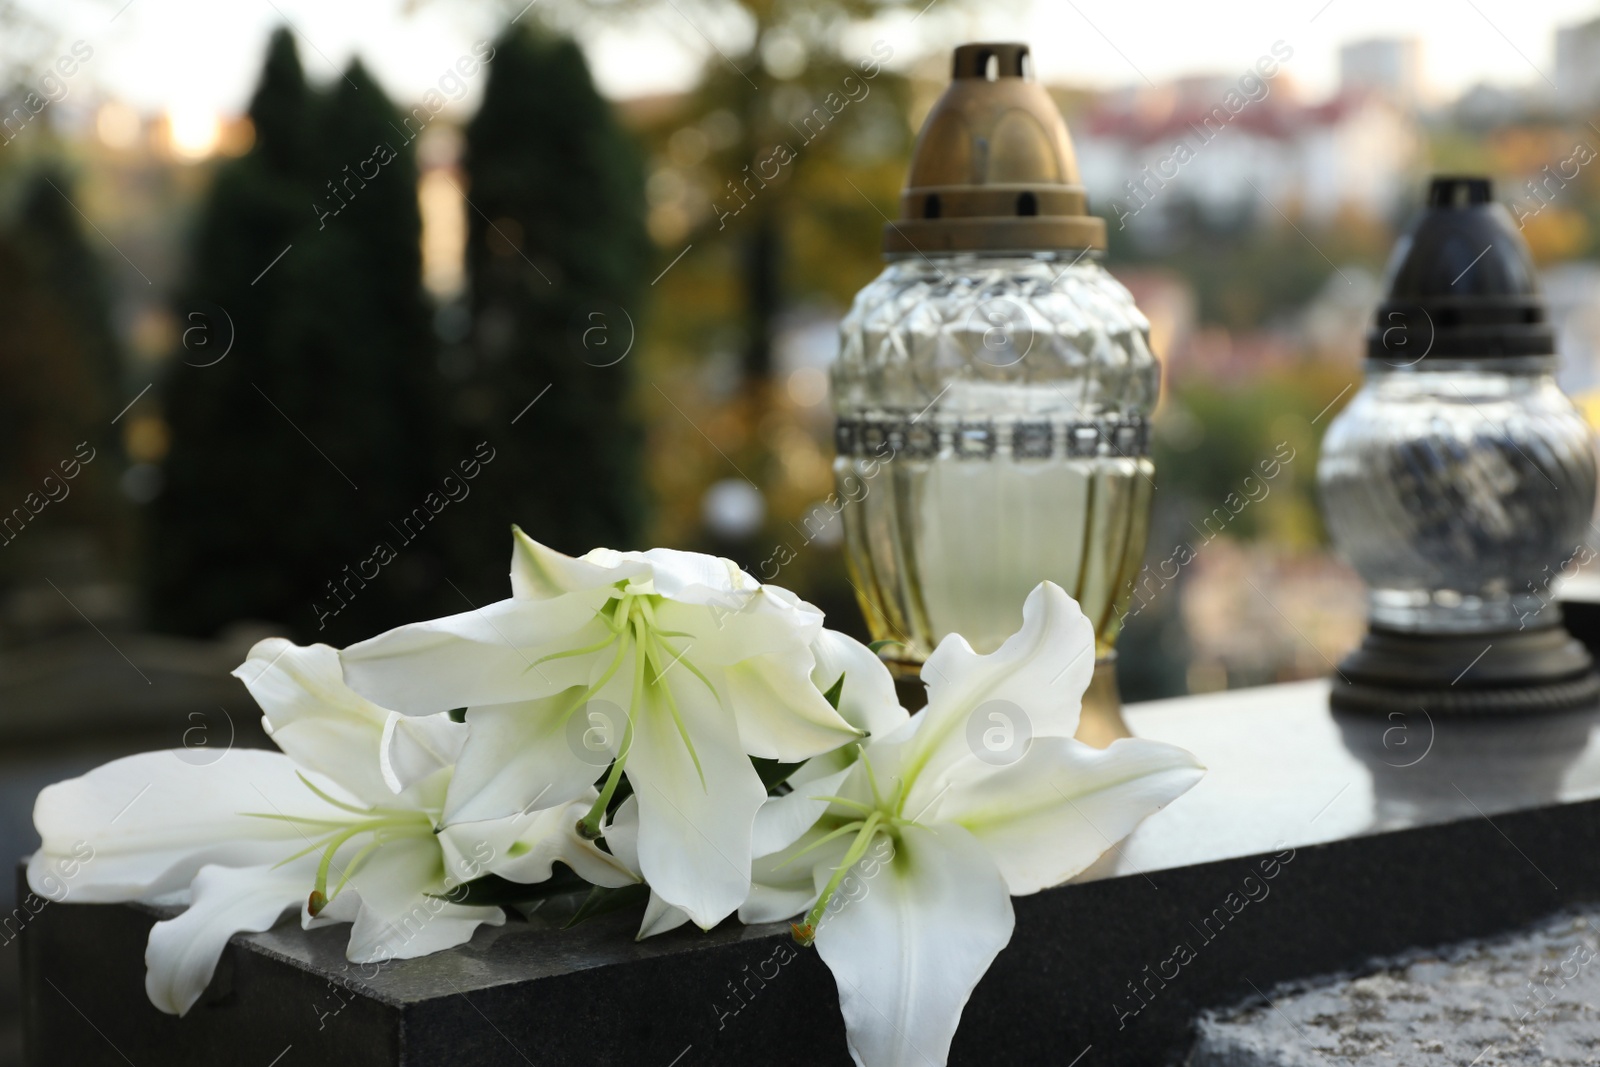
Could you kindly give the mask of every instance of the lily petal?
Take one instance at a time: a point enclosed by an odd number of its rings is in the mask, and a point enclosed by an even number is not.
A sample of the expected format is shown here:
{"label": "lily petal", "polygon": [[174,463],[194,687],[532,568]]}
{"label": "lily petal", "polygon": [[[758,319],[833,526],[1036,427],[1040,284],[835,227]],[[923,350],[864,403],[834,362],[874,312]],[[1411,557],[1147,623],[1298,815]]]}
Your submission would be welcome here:
{"label": "lily petal", "polygon": [[774,922],[792,917],[810,909],[820,895],[819,882],[823,882],[842,861],[852,842],[847,836],[824,842],[825,830],[813,826],[782,851],[756,858],[753,863],[751,892],[739,910],[740,921],[747,924]]}
{"label": "lily petal", "polygon": [[750,888],[751,836],[756,813],[766,798],[765,788],[740,745],[733,718],[696,678],[668,676],[663,684],[670,687],[699,765],[698,769],[656,685],[646,688],[646,706],[634,711],[634,738],[626,769],[639,803],[639,862],[644,878],[665,901],[685,910],[698,925],[707,930],[738,908]]}
{"label": "lily petal", "polygon": [[353,689],[385,707],[407,714],[429,715],[464,706],[508,703],[548,695],[569,687],[588,683],[593,661],[589,656],[558,656],[559,652],[590,646],[609,634],[596,612],[618,592],[610,586],[570,593],[550,600],[508,599],[457,615],[403,626],[351,646],[339,652],[345,678]]}
{"label": "lily petal", "polygon": [[1141,822],[1192,787],[1203,776],[1204,768],[1188,751],[1163,743],[1140,739],[1118,739],[1103,751],[1069,738],[1036,738],[1017,764],[992,770],[973,780],[957,780],[935,804],[937,819],[954,821],[972,833],[1000,869],[1012,894],[1025,895],[1059,884],[1081,872]]}
{"label": "lily petal", "polygon": [[[463,750],[450,785],[444,813],[445,823],[474,822],[517,815],[521,811],[561,806],[590,789],[615,754],[622,724],[605,724],[607,731],[601,734],[565,717],[583,691],[574,690],[534,700],[469,708],[465,716],[471,739]],[[598,738],[596,750],[583,747],[586,738]],[[582,717],[587,713],[581,706],[571,714]],[[569,739],[569,727],[578,729]]]}
{"label": "lily petal", "polygon": [[993,714],[1024,718],[1030,738],[1071,737],[1077,730],[1083,694],[1092,678],[1096,652],[1093,628],[1076,602],[1053,582],[1042,582],[1030,593],[1023,607],[1023,627],[991,654],[978,655],[960,634],[947,635],[924,664],[922,675],[928,691],[928,706],[917,714],[923,720],[907,762],[926,782],[935,783],[952,763],[971,754],[969,731],[973,715],[987,722]]}
{"label": "lily petal", "polygon": [[741,922],[748,925],[782,921],[802,914],[810,909],[819,895],[807,879],[804,884],[769,884],[761,881],[753,882],[750,894],[740,908],[738,914]]}
{"label": "lily petal", "polygon": [[393,840],[374,851],[332,902],[346,907],[335,911],[331,905],[320,918],[341,919],[348,915],[347,895],[360,901],[345,954],[350,961],[365,963],[414,958],[466,943],[479,924],[502,925],[505,914],[497,907],[479,907],[454,904],[442,897],[445,875],[440,847],[431,837]]}
{"label": "lily petal", "polygon": [[[639,873],[637,842],[638,836],[638,807],[636,797],[629,797],[618,808],[605,830],[605,840],[619,862],[632,872]],[[682,910],[668,903],[652,890],[636,941],[675,929],[689,921],[689,916]]]}
{"label": "lily petal", "polygon": [[673,640],[700,666],[727,666],[753,656],[772,653],[789,654],[799,651],[808,653],[812,641],[822,629],[823,615],[804,603],[780,596],[781,590],[754,584],[752,588],[725,593],[706,603],[668,598],[655,605],[656,623],[663,629],[689,635]]}
{"label": "lily petal", "polygon": [[275,924],[286,910],[303,900],[316,871],[317,857],[307,857],[283,867],[261,866],[238,868],[205,865],[194,878],[192,903],[182,914],[153,925],[147,942],[145,987],[151,1003],[163,1012],[184,1016],[203,993],[229,940],[236,933],[265,931]]}
{"label": "lily petal", "polygon": [[824,628],[818,633],[811,646],[815,661],[811,676],[813,682],[820,691],[828,691],[842,675],[845,679],[838,710],[841,717],[852,726],[875,737],[890,733],[904,722],[909,715],[899,704],[893,678],[884,662],[865,645],[842,633]]}
{"label": "lily petal", "polygon": [[617,560],[604,563],[588,557],[573,558],[546,546],[530,537],[517,526],[513,525],[513,555],[511,567],[511,581],[514,599],[550,600],[571,593],[612,585],[618,582],[650,575],[649,565],[641,561]]}
{"label": "lily petal", "polygon": [[788,653],[771,653],[751,657],[721,669],[722,692],[733,708],[741,740],[749,755],[795,763],[859,739],[860,733],[833,708],[812,680],[814,661],[808,649],[798,647]]}
{"label": "lily petal", "polygon": [[618,559],[644,562],[649,566],[655,590],[658,594],[679,602],[702,605],[717,602],[719,597],[729,593],[751,593],[760,588],[760,583],[728,559],[707,554],[664,548],[656,548],[645,551],[617,553]]}
{"label": "lily petal", "polygon": [[681,909],[669,904],[652,890],[648,900],[645,913],[636,940],[642,940],[681,927],[689,921],[689,915]]}
{"label": "lily petal", "polygon": [[835,976],[851,1054],[858,1067],[943,1067],[962,1011],[978,981],[1012,935],[1014,918],[1006,886],[981,845],[962,828],[945,825],[933,830],[918,826],[902,827],[895,855],[863,881],[863,893],[823,916],[816,932],[816,949]]}
{"label": "lily petal", "polygon": [[444,851],[449,885],[469,880],[487,872],[524,884],[547,881],[557,860],[594,885],[617,887],[636,883],[639,879],[617,858],[578,836],[575,825],[584,816],[597,795],[592,788],[573,802],[504,819],[473,823],[460,823],[445,827],[436,837]]}
{"label": "lily petal", "polygon": [[636,796],[630,796],[620,804],[604,827],[604,838],[612,853],[632,872],[640,873],[637,848],[639,828],[638,801]]}
{"label": "lily petal", "polygon": [[[51,890],[55,878],[64,880],[72,899],[87,903],[149,901],[186,889],[202,867],[213,864],[240,867],[274,863],[300,850],[306,843],[298,828],[278,816],[345,820],[347,814],[317,798],[298,777],[296,765],[284,754],[259,750],[232,749],[214,764],[198,766],[187,761],[188,750],[148,752],[111,761],[77,778],[50,785],[40,792],[34,808],[34,824],[44,843],[29,861],[28,878],[34,893],[60,899],[61,887]],[[310,774],[317,786],[343,802],[357,799],[331,781]],[[71,863],[73,874],[67,879],[62,865]],[[243,813],[263,813],[274,818],[261,818]]]}
{"label": "lily petal", "polygon": [[842,784],[849,775],[851,768],[847,767],[830,775],[803,783],[786,795],[768,798],[757,813],[752,836],[752,856],[757,857],[767,856],[788,848],[812,827],[829,807],[830,801],[822,798],[837,795]]}
{"label": "lily petal", "polygon": [[325,645],[298,646],[282,638],[270,638],[254,644],[245,662],[231,673],[242,681],[263,710],[263,726],[276,744],[301,767],[315,770],[341,783],[369,804],[388,803],[393,793],[380,770],[380,757],[389,712],[346,687],[337,650]]}
{"label": "lily petal", "polygon": [[425,782],[438,773],[456,765],[470,730],[465,723],[457,723],[444,714],[431,716],[404,716],[391,711],[385,725],[380,746],[380,769],[385,782],[394,794],[401,794]]}

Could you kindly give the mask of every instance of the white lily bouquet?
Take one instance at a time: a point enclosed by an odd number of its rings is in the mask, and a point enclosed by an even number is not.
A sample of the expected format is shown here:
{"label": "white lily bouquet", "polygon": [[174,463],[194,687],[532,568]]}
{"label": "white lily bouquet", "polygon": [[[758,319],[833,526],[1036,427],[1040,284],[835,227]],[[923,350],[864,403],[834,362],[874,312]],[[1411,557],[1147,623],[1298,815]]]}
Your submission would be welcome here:
{"label": "white lily bouquet", "polygon": [[[1022,628],[993,654],[979,655],[957,634],[945,639],[923,667],[928,706],[912,716],[900,708],[889,672],[871,649],[824,626],[822,613],[784,589],[760,584],[725,559],[665,549],[564,556],[514,530],[511,598],[461,615],[401,627],[343,650],[262,640],[236,672],[259,703],[279,753],[238,749],[207,766],[160,751],[123,758],[41,791],[34,814],[43,845],[28,863],[30,885],[46,896],[68,863],[78,901],[186,904],[186,910],[153,926],[146,953],[148,998],[163,1011],[182,1015],[200,998],[231,935],[268,929],[294,907],[304,928],[351,922],[347,959],[366,964],[416,957],[466,943],[478,925],[505,922],[504,901],[593,886],[578,914],[630,897],[647,900],[639,938],[692,922],[706,930],[735,914],[746,924],[792,919],[795,940],[814,947],[835,976],[852,1056],[863,1067],[945,1062],[965,1002],[1014,929],[1010,898],[1063,883],[1198,780],[1204,769],[1181,748],[1129,738],[1100,751],[1073,739],[1094,662],[1093,627],[1061,588],[1044,582],[1025,601]],[[1013,730],[1020,717],[1028,735],[989,745],[986,730]]]}

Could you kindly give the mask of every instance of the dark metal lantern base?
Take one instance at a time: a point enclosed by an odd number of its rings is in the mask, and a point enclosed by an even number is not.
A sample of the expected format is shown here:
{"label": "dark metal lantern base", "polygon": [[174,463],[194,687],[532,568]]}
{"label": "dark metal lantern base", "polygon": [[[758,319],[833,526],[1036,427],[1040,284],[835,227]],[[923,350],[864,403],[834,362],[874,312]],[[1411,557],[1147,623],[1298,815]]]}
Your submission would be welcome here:
{"label": "dark metal lantern base", "polygon": [[1372,627],[1359,647],[1341,662],[1333,682],[1329,703],[1338,711],[1387,715],[1422,710],[1435,715],[1488,715],[1563,711],[1600,703],[1600,677],[1588,652],[1559,625],[1521,631],[1463,635],[1425,635]]}

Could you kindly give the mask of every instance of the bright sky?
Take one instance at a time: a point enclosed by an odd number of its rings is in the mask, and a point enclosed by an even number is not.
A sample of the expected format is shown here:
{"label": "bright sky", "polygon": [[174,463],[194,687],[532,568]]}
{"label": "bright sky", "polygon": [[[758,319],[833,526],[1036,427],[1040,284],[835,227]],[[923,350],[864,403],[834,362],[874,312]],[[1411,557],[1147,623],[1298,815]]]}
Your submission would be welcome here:
{"label": "bright sky", "polygon": [[[967,0],[936,0],[915,21],[909,12],[883,20],[858,42],[863,50],[879,36],[895,48],[896,62],[947,50],[959,40],[987,37],[1027,40],[1045,80],[1111,86],[1192,73],[1241,71],[1281,38],[1295,49],[1287,70],[1315,95],[1334,86],[1339,44],[1375,35],[1421,36],[1429,85],[1449,96],[1480,80],[1515,86],[1554,76],[1554,28],[1600,15],[1600,0],[1238,0],[1205,4],[1190,0]],[[357,52],[402,105],[414,103],[474,41],[490,34],[506,9],[460,0],[433,0],[404,15],[401,0],[132,0],[118,12],[123,0],[20,0],[64,29],[64,44],[82,38],[94,52],[70,86],[75,93],[83,85],[146,110],[235,113],[243,108],[257,75],[265,36],[287,19],[301,39],[303,61],[313,78],[327,80]],[[686,86],[709,51],[708,40],[730,53],[740,46],[738,22],[719,25],[706,14],[709,0],[677,0],[623,24],[591,33],[585,43],[602,89],[617,97]]]}

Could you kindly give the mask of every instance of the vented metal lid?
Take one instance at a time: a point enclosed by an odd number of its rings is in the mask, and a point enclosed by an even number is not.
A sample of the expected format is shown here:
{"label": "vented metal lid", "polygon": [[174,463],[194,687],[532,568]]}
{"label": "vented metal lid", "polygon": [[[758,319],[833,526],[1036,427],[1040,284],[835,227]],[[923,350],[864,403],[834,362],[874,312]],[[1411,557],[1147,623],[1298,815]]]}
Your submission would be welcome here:
{"label": "vented metal lid", "polygon": [[1427,205],[1396,245],[1388,269],[1388,292],[1368,336],[1369,358],[1408,365],[1427,355],[1437,359],[1543,356],[1554,352],[1554,338],[1531,255],[1507,208],[1494,201],[1490,179],[1483,177],[1440,176],[1431,180]]}
{"label": "vented metal lid", "polygon": [[884,250],[887,255],[925,254],[970,251],[1001,253],[1105,248],[1105,221],[1089,214],[1067,128],[1048,92],[1029,75],[1029,46],[1018,43],[970,43],[955,49],[952,81],[927,118],[914,149],[899,220],[884,226]]}

